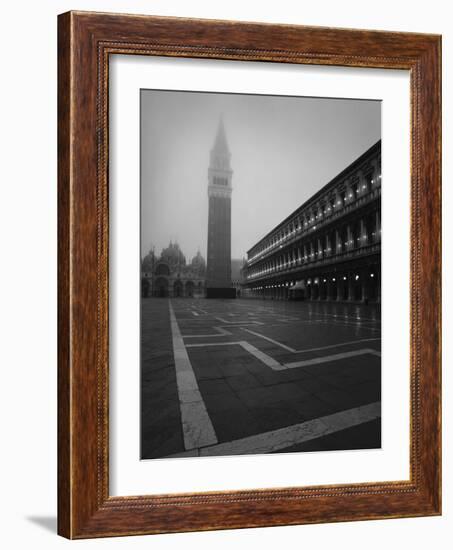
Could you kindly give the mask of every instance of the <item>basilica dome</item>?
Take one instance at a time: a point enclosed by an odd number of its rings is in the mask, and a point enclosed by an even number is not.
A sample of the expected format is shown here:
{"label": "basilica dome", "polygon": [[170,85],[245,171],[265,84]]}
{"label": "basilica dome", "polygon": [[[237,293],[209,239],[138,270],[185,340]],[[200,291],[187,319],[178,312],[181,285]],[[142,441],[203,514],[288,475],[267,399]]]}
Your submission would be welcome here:
{"label": "basilica dome", "polygon": [[148,254],[143,258],[142,263],[142,271],[147,272],[152,272],[154,268],[155,262],[155,258],[154,251],[150,250]]}
{"label": "basilica dome", "polygon": [[194,256],[191,262],[191,264],[192,270],[199,274],[204,274],[206,269],[206,264],[205,260],[201,254],[199,250],[196,256]]}
{"label": "basilica dome", "polygon": [[163,249],[161,254],[160,261],[166,263],[172,267],[180,266],[181,267],[186,265],[186,259],[178,244],[179,243],[174,243],[170,242],[169,246],[167,248]]}

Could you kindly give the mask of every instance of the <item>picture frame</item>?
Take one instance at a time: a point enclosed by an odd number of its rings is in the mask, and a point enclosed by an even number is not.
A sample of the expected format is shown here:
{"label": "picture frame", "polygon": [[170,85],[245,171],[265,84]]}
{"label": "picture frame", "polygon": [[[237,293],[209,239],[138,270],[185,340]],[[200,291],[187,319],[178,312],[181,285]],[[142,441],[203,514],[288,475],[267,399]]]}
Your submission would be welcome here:
{"label": "picture frame", "polygon": [[[69,12],[58,16],[58,445],[58,534],[71,539],[128,535],[438,515],[441,511],[441,255],[441,76],[441,38],[435,35],[342,29],[83,12]],[[410,74],[411,118],[410,343],[410,480],[317,486],[110,497],[109,486],[109,59],[111,55],[159,56],[246,61],[407,70]]]}

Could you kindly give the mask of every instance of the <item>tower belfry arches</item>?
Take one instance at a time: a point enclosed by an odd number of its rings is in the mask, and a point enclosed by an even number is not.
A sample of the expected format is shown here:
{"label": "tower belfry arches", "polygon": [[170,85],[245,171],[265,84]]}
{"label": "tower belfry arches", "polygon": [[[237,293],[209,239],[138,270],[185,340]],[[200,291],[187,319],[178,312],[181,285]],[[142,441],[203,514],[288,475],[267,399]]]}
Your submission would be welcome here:
{"label": "tower belfry arches", "polygon": [[221,116],[213,146],[210,152],[208,172],[208,239],[206,293],[208,298],[235,298],[235,292],[231,279],[231,210],[232,182],[231,153],[229,149],[223,118]]}

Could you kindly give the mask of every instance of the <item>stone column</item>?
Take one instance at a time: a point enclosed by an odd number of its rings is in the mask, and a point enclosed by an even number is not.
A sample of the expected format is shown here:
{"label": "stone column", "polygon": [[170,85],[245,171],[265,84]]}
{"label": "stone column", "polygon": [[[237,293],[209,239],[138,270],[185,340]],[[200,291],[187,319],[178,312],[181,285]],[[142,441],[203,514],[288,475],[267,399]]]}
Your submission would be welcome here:
{"label": "stone column", "polygon": [[344,281],[339,277],[336,278],[337,292],[337,296],[336,300],[338,301],[342,301],[343,299],[343,287]]}
{"label": "stone column", "polygon": [[337,254],[342,252],[341,239],[341,237],[338,229],[336,230],[335,231],[335,235],[334,254]]}
{"label": "stone column", "polygon": [[363,218],[360,221],[360,246],[362,247],[367,245],[368,243],[368,236],[365,221]]}
{"label": "stone column", "polygon": [[318,260],[323,258],[323,250],[321,238],[318,238],[317,241],[318,254],[317,257]]}
{"label": "stone column", "polygon": [[366,270],[363,270],[360,275],[361,281],[361,301],[364,303],[368,303],[369,295],[369,286],[368,275]]}
{"label": "stone column", "polygon": [[346,188],[346,204],[351,204],[354,200],[354,195],[355,195],[353,187],[351,183],[348,183],[347,187]]}
{"label": "stone column", "polygon": [[347,281],[348,287],[348,301],[353,301],[354,299],[354,277],[351,273],[350,275],[349,273]]}
{"label": "stone column", "polygon": [[351,227],[349,223],[347,226],[347,245],[346,249],[349,250],[351,250],[352,249],[354,244],[353,242],[351,243],[352,239],[353,240]]}
{"label": "stone column", "polygon": [[340,194],[337,190],[335,194],[335,211],[336,211],[340,210],[343,206],[342,201]]}
{"label": "stone column", "polygon": [[373,174],[372,178],[374,182],[372,188],[376,188],[380,187],[381,183],[381,181],[379,177],[380,173],[380,167],[378,167],[378,163],[379,164],[377,160],[372,160],[371,163],[373,167]]}
{"label": "stone column", "polygon": [[332,284],[331,277],[327,275],[325,284],[326,288],[326,301],[332,301]]}

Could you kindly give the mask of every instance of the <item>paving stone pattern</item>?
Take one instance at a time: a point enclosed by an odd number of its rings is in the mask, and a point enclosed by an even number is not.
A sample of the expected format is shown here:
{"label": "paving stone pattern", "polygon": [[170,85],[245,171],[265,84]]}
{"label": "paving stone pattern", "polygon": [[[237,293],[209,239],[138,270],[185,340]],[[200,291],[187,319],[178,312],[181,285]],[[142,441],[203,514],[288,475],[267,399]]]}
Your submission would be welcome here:
{"label": "paving stone pattern", "polygon": [[[190,405],[183,424],[181,419],[182,387],[178,388],[176,376],[178,356],[187,356],[198,388],[195,392],[207,412],[206,420],[215,435],[208,454],[228,454],[231,441],[231,454],[254,452],[253,437],[269,433],[269,452],[321,451],[380,447],[381,347],[380,313],[376,306],[328,303],[239,300],[175,299],[150,298],[142,300],[141,386],[142,459],[177,455],[184,456],[203,454],[203,446],[185,436],[185,430],[191,430]],[[324,419],[324,427],[332,418],[339,424],[319,436],[314,431],[312,438],[278,448],[273,444],[275,430],[288,428],[289,437],[300,437],[301,430],[290,429],[316,419]],[[343,411],[360,411],[369,404],[374,404],[372,416],[337,415]],[[171,316],[176,320],[180,338],[175,345],[172,333]],[[194,415],[192,421],[196,428],[197,419]],[[244,438],[243,451],[240,441]]]}

